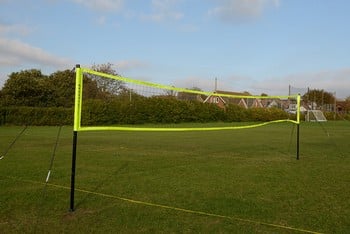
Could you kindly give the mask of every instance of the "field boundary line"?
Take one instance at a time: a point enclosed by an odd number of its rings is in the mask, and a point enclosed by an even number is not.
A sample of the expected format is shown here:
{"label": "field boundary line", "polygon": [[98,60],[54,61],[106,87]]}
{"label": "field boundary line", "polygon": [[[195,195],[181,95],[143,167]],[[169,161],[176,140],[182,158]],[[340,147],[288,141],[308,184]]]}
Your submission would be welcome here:
{"label": "field boundary line", "polygon": [[[132,203],[161,208],[171,210],[179,211],[187,213],[195,214],[204,216],[220,218],[237,221],[267,226],[282,229],[295,231],[303,233],[318,234],[322,234],[324,233],[309,230],[282,225],[253,220],[249,219],[242,218],[223,215],[210,213],[201,211],[198,211],[181,208],[164,205],[153,203],[135,200],[121,197],[113,195],[96,192],[91,191],[77,188],[74,190],[84,193],[115,199]],[[68,190],[72,189],[66,186],[49,183],[42,182],[25,179],[18,178],[9,176],[5,176],[8,178],[24,182],[35,184],[46,185],[57,188]]]}

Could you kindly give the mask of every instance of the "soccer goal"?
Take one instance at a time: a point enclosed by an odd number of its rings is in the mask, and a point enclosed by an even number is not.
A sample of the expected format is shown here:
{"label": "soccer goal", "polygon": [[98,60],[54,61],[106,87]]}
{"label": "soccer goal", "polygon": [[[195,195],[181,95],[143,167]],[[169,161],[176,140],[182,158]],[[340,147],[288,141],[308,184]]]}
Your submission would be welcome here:
{"label": "soccer goal", "polygon": [[327,120],[322,111],[320,110],[308,110],[306,116],[305,115],[305,120],[311,122],[326,122]]}
{"label": "soccer goal", "polygon": [[[153,83],[104,73],[81,67],[77,64],[76,69],[75,97],[73,139],[70,210],[74,212],[74,195],[78,132],[91,131],[133,131],[156,132],[203,131],[223,131],[261,127],[269,124],[288,123],[297,126],[296,155],[299,160],[299,135],[300,113],[300,95],[276,96],[257,96],[246,93],[241,93],[226,91],[207,92]],[[104,92],[100,100],[87,100],[83,92],[84,79],[103,79],[116,81],[113,88]],[[189,127],[177,126],[177,123],[209,123]],[[296,106],[296,114],[291,114],[287,110],[292,103]],[[227,122],[223,125],[211,124],[215,122]],[[142,123],[153,123],[155,127],[150,127]]]}

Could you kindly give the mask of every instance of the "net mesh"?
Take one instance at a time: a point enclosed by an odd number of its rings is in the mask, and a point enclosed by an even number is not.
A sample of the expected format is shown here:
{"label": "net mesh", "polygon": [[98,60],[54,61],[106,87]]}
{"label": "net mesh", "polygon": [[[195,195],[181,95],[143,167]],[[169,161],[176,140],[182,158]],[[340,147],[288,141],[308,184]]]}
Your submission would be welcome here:
{"label": "net mesh", "polygon": [[[157,84],[99,72],[84,68],[76,68],[76,93],[75,106],[74,129],[78,131],[103,130],[138,131],[200,131],[237,129],[257,127],[272,123],[286,122],[299,123],[300,96],[296,95],[278,96],[255,96],[248,93],[240,93],[224,91],[207,92]],[[83,76],[92,79],[107,79],[115,82],[99,82],[109,84],[111,92],[104,86],[107,95],[99,99],[83,99]],[[227,122],[226,126],[200,127],[158,127],[136,126],[130,124],[142,124],[146,123],[155,124],[161,123],[165,124],[203,122],[219,122]],[[246,124],[234,125],[238,122],[245,122]],[[292,112],[290,106],[295,106]]]}
{"label": "net mesh", "polygon": [[307,112],[306,117],[306,121],[317,122],[326,122],[327,120],[322,111],[318,110],[310,110],[308,111]]}

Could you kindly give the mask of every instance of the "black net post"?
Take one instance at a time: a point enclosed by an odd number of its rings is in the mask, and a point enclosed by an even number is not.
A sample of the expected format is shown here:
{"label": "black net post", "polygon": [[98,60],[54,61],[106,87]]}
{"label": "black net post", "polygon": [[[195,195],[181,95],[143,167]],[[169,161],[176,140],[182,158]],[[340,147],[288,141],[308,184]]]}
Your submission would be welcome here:
{"label": "black net post", "polygon": [[74,210],[74,203],[75,183],[76,165],[77,143],[78,132],[80,125],[81,105],[82,97],[83,75],[79,64],[77,64],[75,68],[76,75],[75,88],[75,96],[74,115],[74,119],[73,140],[72,158],[71,177],[71,181],[70,202],[70,211],[73,212]]}
{"label": "black net post", "polygon": [[73,141],[72,158],[71,176],[71,183],[70,200],[70,212],[73,212],[74,210],[74,202],[75,184],[75,180],[76,164],[76,160],[77,142],[77,137],[78,133],[79,132],[75,131],[73,133]]}
{"label": "black net post", "polygon": [[297,126],[297,139],[296,146],[297,144],[296,155],[296,159],[299,160],[299,153],[300,143],[299,145],[300,139],[300,123],[298,123]]}

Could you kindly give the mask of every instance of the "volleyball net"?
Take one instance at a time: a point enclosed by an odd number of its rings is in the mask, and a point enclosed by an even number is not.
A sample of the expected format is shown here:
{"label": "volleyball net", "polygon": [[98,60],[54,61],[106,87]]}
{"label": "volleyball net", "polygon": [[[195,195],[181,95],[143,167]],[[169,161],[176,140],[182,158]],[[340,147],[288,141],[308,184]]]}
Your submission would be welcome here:
{"label": "volleyball net", "polygon": [[[248,93],[237,93],[225,91],[206,92],[199,90],[181,88],[153,83],[104,73],[81,67],[77,64],[76,69],[75,100],[71,181],[70,204],[70,211],[74,211],[75,182],[77,147],[78,132],[85,131],[147,131],[151,132],[160,131],[172,132],[179,131],[214,131],[243,129],[259,127],[269,124],[287,122],[297,125],[297,159],[299,159],[299,134],[300,112],[300,95],[276,96],[261,95],[255,96]],[[101,99],[84,99],[84,79],[98,83],[103,94]],[[210,123],[197,127],[177,127],[175,123]],[[156,123],[153,128],[141,123]],[[214,124],[218,122],[227,122],[224,126]],[[243,122],[243,124],[234,124],[238,122]]]}
{"label": "volleyball net", "polygon": [[[296,94],[283,96],[271,96],[267,95],[257,96],[246,93],[241,93],[217,90],[213,92],[208,92],[159,84],[108,74],[76,66],[76,83],[74,117],[74,131],[104,131],[108,130],[123,131],[198,131],[231,130],[258,127],[273,123],[289,122],[298,125],[300,121],[300,96]],[[107,91],[109,98],[105,100],[83,100],[83,92],[84,78],[112,80],[114,87],[113,91]],[[229,123],[222,127],[206,125],[199,127],[177,127],[173,125],[165,127],[151,127],[141,125],[145,123],[161,123],[165,124],[180,123],[188,123],[191,122],[210,123],[221,122]],[[233,124],[238,122],[243,122],[246,124]]]}

